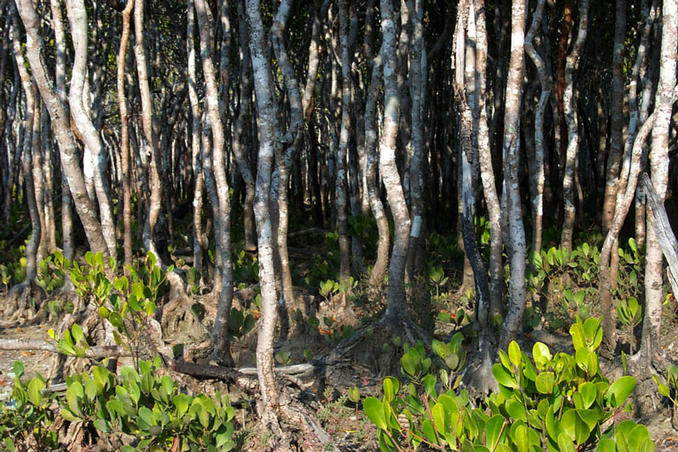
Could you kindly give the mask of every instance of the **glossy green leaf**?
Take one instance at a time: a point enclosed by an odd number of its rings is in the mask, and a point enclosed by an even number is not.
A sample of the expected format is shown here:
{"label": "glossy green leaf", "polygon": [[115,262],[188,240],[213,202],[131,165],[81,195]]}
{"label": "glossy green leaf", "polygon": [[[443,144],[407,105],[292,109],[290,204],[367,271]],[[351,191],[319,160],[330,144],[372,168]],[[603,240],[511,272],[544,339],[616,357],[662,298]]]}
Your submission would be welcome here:
{"label": "glossy green leaf", "polygon": [[605,394],[605,399],[610,403],[612,407],[616,408],[622,405],[626,399],[633,391],[636,385],[636,381],[634,377],[630,376],[622,376],[613,383],[610,386]]}
{"label": "glossy green leaf", "polygon": [[388,430],[382,404],[380,400],[374,397],[367,397],[363,402],[363,408],[365,412],[368,417],[379,429],[384,430]]}
{"label": "glossy green leaf", "polygon": [[538,374],[535,382],[536,388],[539,393],[546,394],[552,394],[553,390],[555,379],[553,372],[543,372]]}
{"label": "glossy green leaf", "polygon": [[514,366],[520,367],[521,362],[522,358],[522,354],[519,346],[516,341],[511,341],[508,347],[508,354],[509,358]]}

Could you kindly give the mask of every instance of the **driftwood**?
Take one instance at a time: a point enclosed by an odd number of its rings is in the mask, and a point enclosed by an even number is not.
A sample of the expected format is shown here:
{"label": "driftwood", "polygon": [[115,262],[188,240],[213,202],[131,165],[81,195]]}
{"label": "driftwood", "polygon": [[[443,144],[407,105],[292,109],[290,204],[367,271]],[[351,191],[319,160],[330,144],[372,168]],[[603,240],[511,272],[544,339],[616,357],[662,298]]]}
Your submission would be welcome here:
{"label": "driftwood", "polygon": [[[60,353],[55,344],[41,340],[13,339],[0,339],[0,350],[29,350],[44,351],[52,353]],[[127,357],[132,356],[132,351],[126,350],[122,347],[118,346],[93,346],[86,349],[84,357],[93,359],[97,359],[115,357]]]}
{"label": "driftwood", "polygon": [[641,174],[641,182],[650,210],[654,231],[660,246],[668,264],[668,279],[671,285],[674,295],[678,297],[678,242],[672,230],[664,205],[660,202],[657,194],[647,173]]}
{"label": "driftwood", "polygon": [[[238,369],[220,366],[205,364],[199,364],[182,361],[174,361],[171,366],[174,371],[195,377],[208,378],[213,378],[231,382],[246,390],[257,390],[258,386],[257,373],[256,368],[252,367]],[[306,363],[274,368],[275,373],[292,382],[301,388],[305,388],[309,385],[304,383],[299,378],[310,375],[314,372],[314,365]]]}

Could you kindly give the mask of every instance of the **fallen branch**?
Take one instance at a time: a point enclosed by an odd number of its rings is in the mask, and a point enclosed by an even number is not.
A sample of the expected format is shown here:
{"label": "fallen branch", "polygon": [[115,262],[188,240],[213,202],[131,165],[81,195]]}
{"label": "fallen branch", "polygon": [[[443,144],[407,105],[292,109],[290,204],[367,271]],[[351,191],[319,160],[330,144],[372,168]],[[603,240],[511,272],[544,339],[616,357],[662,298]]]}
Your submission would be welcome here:
{"label": "fallen branch", "polygon": [[[0,339],[0,350],[11,351],[25,351],[29,350],[42,351],[53,353],[61,353],[57,348],[55,344],[41,340],[15,339]],[[132,352],[119,346],[93,346],[86,349],[84,357],[94,359],[114,357],[127,357],[132,356]]]}
{"label": "fallen branch", "polygon": [[[237,369],[233,368],[204,364],[199,364],[182,361],[174,361],[171,366],[174,371],[195,377],[208,378],[214,378],[232,382],[241,388],[254,390],[258,389],[257,370],[253,367],[249,367]],[[314,365],[307,363],[293,365],[274,368],[275,373],[289,380],[298,386],[304,388],[308,386],[298,378],[312,374],[314,370]]]}
{"label": "fallen branch", "polygon": [[195,377],[208,378],[214,378],[226,381],[232,382],[239,387],[248,391],[258,391],[258,381],[256,376],[245,375],[236,369],[226,367],[210,365],[204,365],[181,361],[173,361],[171,367],[174,371]]}
{"label": "fallen branch", "polygon": [[663,203],[661,203],[652,183],[647,173],[643,173],[641,177],[641,181],[647,200],[650,211],[655,234],[668,264],[668,278],[675,296],[678,296],[678,241],[673,232]]}

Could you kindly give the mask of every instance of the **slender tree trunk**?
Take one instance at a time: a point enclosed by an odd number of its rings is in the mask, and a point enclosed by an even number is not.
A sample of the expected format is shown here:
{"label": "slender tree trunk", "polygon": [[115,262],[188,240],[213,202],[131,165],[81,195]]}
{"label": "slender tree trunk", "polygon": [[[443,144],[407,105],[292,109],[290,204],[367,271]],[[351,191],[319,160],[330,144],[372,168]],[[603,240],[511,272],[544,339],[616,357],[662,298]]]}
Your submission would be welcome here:
{"label": "slender tree trunk", "polygon": [[612,93],[610,103],[610,147],[607,160],[605,189],[602,224],[604,233],[608,230],[613,217],[616,200],[617,186],[624,145],[623,130],[624,86],[624,73],[623,68],[626,19],[626,0],[616,0],[616,14],[612,70]]}
{"label": "slender tree trunk", "polygon": [[588,24],[588,6],[589,0],[580,0],[578,33],[574,46],[567,58],[565,75],[566,85],[564,95],[564,101],[565,115],[568,132],[567,148],[563,182],[564,217],[561,238],[561,246],[568,251],[572,249],[572,241],[576,211],[574,201],[574,175],[579,147],[578,125],[576,107],[576,97],[574,91],[574,73],[585,42]]}
{"label": "slender tree trunk", "polygon": [[25,99],[25,106],[23,122],[23,136],[21,142],[17,141],[17,149],[21,148],[21,156],[22,172],[24,180],[24,195],[28,208],[31,225],[31,233],[29,241],[26,246],[26,275],[23,283],[15,285],[11,290],[9,296],[10,301],[22,298],[34,288],[37,271],[37,255],[41,233],[41,225],[36,198],[33,167],[34,164],[32,154],[39,151],[37,144],[34,139],[35,132],[39,129],[39,120],[40,102],[34,84],[29,75],[23,54],[22,47],[19,37],[18,21],[14,20],[9,32],[13,47],[14,57],[24,93]]}
{"label": "slender tree trunk", "polygon": [[197,91],[196,58],[194,34],[195,34],[195,15],[193,2],[189,1],[187,9],[187,43],[188,65],[188,91],[191,110],[191,154],[194,183],[193,206],[193,265],[200,276],[200,285],[203,281],[203,241],[202,218],[204,180],[201,153],[201,137],[202,133],[200,121],[201,113]]}
{"label": "slender tree trunk", "polygon": [[276,387],[273,369],[273,349],[277,312],[276,306],[277,300],[275,277],[273,234],[270,215],[269,200],[276,134],[276,106],[272,91],[273,84],[270,63],[265,51],[264,27],[258,0],[247,0],[247,14],[249,21],[249,45],[254,75],[254,85],[256,96],[259,143],[255,203],[254,210],[257,228],[259,266],[259,273],[262,301],[262,315],[259,321],[259,331],[256,351],[257,371],[263,405],[261,415],[263,424],[274,430],[279,430],[277,416],[279,394]]}
{"label": "slender tree trunk", "polygon": [[511,53],[506,88],[504,130],[503,140],[504,158],[504,171],[509,237],[510,263],[509,302],[508,312],[502,329],[499,344],[500,348],[505,349],[511,340],[515,338],[522,321],[525,307],[525,285],[526,241],[521,209],[518,178],[519,162],[520,112],[522,79],[524,67],[524,42],[527,0],[514,0],[512,7]]}
{"label": "slender tree trunk", "polygon": [[366,164],[365,170],[371,210],[375,218],[378,230],[378,238],[377,255],[375,263],[370,274],[370,283],[375,285],[383,283],[388,268],[390,241],[390,233],[388,221],[380,195],[378,171],[378,156],[376,151],[377,139],[378,141],[376,118],[377,98],[380,92],[382,76],[382,62],[381,53],[372,59],[372,73],[365,106],[365,142]]}
{"label": "slender tree trunk", "polygon": [[[652,184],[657,194],[659,203],[663,203],[666,197],[668,178],[669,161],[668,152],[672,109],[674,101],[673,92],[676,82],[676,66],[678,39],[678,0],[664,0],[662,8],[662,32],[659,83],[656,94],[655,105],[656,116],[652,132],[650,163]],[[640,353],[641,361],[646,364],[652,360],[653,355],[659,353],[663,290],[663,255],[649,216],[648,215],[646,264],[645,271],[645,313]]]}
{"label": "slender tree trunk", "polygon": [[131,179],[132,181],[130,162],[129,123],[128,125],[129,117],[125,88],[125,70],[127,59],[127,49],[129,41],[130,29],[130,17],[134,4],[134,0],[130,0],[126,5],[122,13],[122,30],[118,55],[117,60],[117,89],[121,126],[121,162],[122,192],[124,236],[123,243],[125,267],[132,265],[132,244]]}
{"label": "slender tree trunk", "polygon": [[[639,73],[642,89],[641,101],[639,109],[639,122],[643,123],[649,115],[649,110],[654,96],[652,95],[653,89],[652,77],[649,66],[649,61],[653,59],[653,53],[651,48],[650,53],[641,63]],[[636,241],[639,248],[645,248],[646,230],[646,209],[644,193],[638,188],[635,204],[635,231]],[[659,27],[655,26],[660,7],[658,0],[653,0],[649,8],[646,28],[649,42],[652,29],[656,35]],[[643,167],[646,167],[647,157],[647,151],[644,155],[642,162]]]}
{"label": "slender tree trunk", "polygon": [[296,157],[301,135],[301,128],[303,124],[302,101],[298,83],[288,56],[284,41],[283,32],[288,17],[291,4],[288,0],[284,0],[279,5],[271,31],[272,46],[277,60],[283,74],[285,87],[290,106],[290,124],[284,140],[288,144],[284,154],[280,153],[278,157],[278,165],[279,179],[277,204],[278,208],[278,215],[277,244],[280,263],[283,298],[286,306],[290,306],[294,301],[294,296],[287,243],[288,225],[289,218],[288,209],[288,195],[289,173],[292,162]]}
{"label": "slender tree trunk", "polygon": [[106,260],[110,255],[102,231],[101,225],[96,217],[95,210],[87,195],[82,171],[78,165],[77,148],[70,131],[70,127],[64,103],[57,96],[48,77],[42,60],[41,53],[43,46],[42,39],[39,34],[39,20],[31,0],[17,0],[16,5],[26,31],[26,40],[27,57],[31,67],[33,77],[37,85],[43,100],[47,106],[55,136],[59,146],[62,166],[75,202],[76,209],[83,225],[92,252],[101,252]]}
{"label": "slender tree trunk", "polygon": [[408,8],[412,30],[409,49],[410,68],[409,75],[409,92],[411,100],[411,116],[412,156],[410,162],[410,195],[412,210],[413,224],[410,236],[410,241],[408,257],[408,274],[412,277],[419,272],[425,251],[423,234],[426,230],[424,202],[424,176],[423,171],[425,148],[424,128],[425,106],[424,99],[426,91],[427,62],[424,42],[423,17],[423,5],[421,0],[408,0]]}
{"label": "slender tree trunk", "polygon": [[400,102],[396,76],[396,67],[395,17],[391,0],[381,0],[381,22],[383,37],[381,54],[383,59],[384,97],[384,109],[382,129],[379,147],[380,152],[379,169],[387,191],[387,198],[394,220],[395,227],[393,248],[391,256],[388,274],[388,298],[386,310],[384,314],[384,321],[391,322],[405,321],[409,319],[404,288],[404,279],[410,229],[410,218],[395,157]]}
{"label": "slender tree trunk", "polygon": [[503,300],[505,287],[502,254],[501,210],[497,193],[492,158],[486,100],[487,96],[487,83],[486,79],[487,67],[487,40],[485,7],[485,0],[474,0],[472,4],[475,24],[475,50],[476,54],[475,65],[476,84],[478,89],[477,104],[474,110],[474,126],[477,130],[476,134],[478,143],[478,156],[483,193],[488,211],[488,218],[490,226],[490,256],[489,261],[490,283],[489,290],[490,316],[493,317],[503,312],[504,308]]}
{"label": "slender tree trunk", "polygon": [[348,42],[348,0],[341,0],[339,8],[339,16],[341,67],[342,82],[341,87],[341,123],[337,156],[336,198],[337,220],[337,227],[339,236],[340,266],[339,277],[341,282],[345,282],[351,276],[350,259],[350,242],[348,226],[347,207],[347,154],[352,127],[350,110],[351,106],[350,83],[350,66]]}
{"label": "slender tree trunk", "polygon": [[137,72],[142,111],[141,116],[144,142],[142,148],[146,155],[150,156],[148,167],[148,173],[150,193],[148,211],[144,225],[143,238],[145,247],[159,258],[155,237],[155,227],[160,214],[162,198],[162,182],[159,174],[161,163],[153,123],[153,109],[148,72],[148,66],[144,41],[144,0],[136,0],[134,8],[134,24],[136,41],[134,49],[137,65]]}
{"label": "slender tree trunk", "polygon": [[[255,195],[255,181],[246,146],[250,143],[246,142],[245,126],[249,120],[252,110],[251,106],[252,92],[252,72],[247,39],[241,38],[241,48],[242,56],[241,60],[240,93],[240,108],[234,125],[233,152],[241,175],[245,183],[246,191],[244,204],[243,219],[245,238],[245,250],[252,251],[257,249],[256,236],[256,228],[253,207]],[[242,2],[238,2],[239,32],[241,37],[248,35],[247,24],[245,20]]]}
{"label": "slender tree trunk", "polygon": [[544,166],[545,145],[544,122],[546,109],[551,93],[551,80],[543,58],[536,49],[534,45],[534,39],[537,32],[541,27],[544,11],[545,0],[539,0],[535,9],[531,26],[526,37],[525,44],[526,51],[536,68],[539,76],[541,87],[541,92],[535,114],[534,132],[535,152],[532,178],[535,189],[535,194],[532,200],[533,223],[532,250],[535,254],[540,254],[542,243],[542,233],[545,173]]}
{"label": "slender tree trunk", "polygon": [[87,11],[82,0],[66,0],[71,32],[75,51],[69,95],[69,103],[71,114],[87,148],[92,151],[94,162],[94,186],[99,206],[102,229],[110,257],[116,257],[116,250],[115,229],[107,186],[107,182],[104,176],[104,154],[103,145],[99,132],[95,127],[90,117],[89,106],[83,103],[83,91],[85,83],[88,57],[87,52],[88,41],[87,36]]}
{"label": "slender tree trunk", "polygon": [[559,137],[559,149],[558,151],[559,161],[564,161],[568,144],[568,130],[565,115],[566,104],[565,99],[566,73],[568,49],[573,12],[573,0],[565,0],[563,16],[563,21],[558,46],[558,62],[556,84],[556,92],[558,119]]}
{"label": "slender tree trunk", "polygon": [[214,65],[212,59],[214,52],[210,34],[213,24],[204,0],[195,0],[195,9],[198,22],[203,75],[205,79],[207,114],[212,134],[212,145],[213,169],[216,187],[220,226],[217,231],[217,243],[222,257],[221,268],[221,288],[212,335],[214,346],[214,357],[226,365],[233,365],[233,359],[230,353],[230,339],[228,331],[228,317],[231,309],[233,294],[233,274],[231,258],[230,221],[230,208],[229,188],[226,173],[226,161],[224,153],[224,134],[219,103],[219,96]]}

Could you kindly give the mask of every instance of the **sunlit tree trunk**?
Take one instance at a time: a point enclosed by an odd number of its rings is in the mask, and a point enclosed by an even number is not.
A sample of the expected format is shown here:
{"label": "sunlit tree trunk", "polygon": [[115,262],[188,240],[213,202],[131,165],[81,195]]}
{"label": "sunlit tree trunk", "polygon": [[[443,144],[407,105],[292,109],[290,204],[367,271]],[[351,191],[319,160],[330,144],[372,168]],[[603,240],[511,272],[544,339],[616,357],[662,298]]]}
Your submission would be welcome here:
{"label": "sunlit tree trunk", "polygon": [[[676,66],[678,39],[678,0],[664,0],[662,8],[662,31],[659,82],[655,100],[655,112],[656,116],[652,132],[650,162],[652,184],[658,196],[658,202],[663,203],[666,197],[668,179],[669,159],[668,152],[672,109],[674,101],[673,92],[676,82]],[[663,256],[649,215],[648,217],[647,234],[647,248],[645,274],[645,313],[640,354],[642,361],[647,364],[652,360],[652,356],[659,353],[663,290]]]}
{"label": "sunlit tree trunk", "polygon": [[366,164],[365,170],[371,210],[375,218],[378,230],[377,258],[370,274],[370,283],[375,285],[383,282],[388,268],[390,240],[390,233],[388,221],[380,195],[380,181],[378,175],[378,159],[377,146],[378,140],[376,110],[377,106],[377,100],[382,84],[382,62],[381,53],[372,59],[372,73],[365,106],[365,142]]}
{"label": "sunlit tree trunk", "polygon": [[55,137],[58,142],[63,170],[66,176],[76,209],[83,225],[92,252],[101,252],[106,259],[110,256],[102,230],[101,225],[97,219],[94,208],[87,195],[82,171],[78,163],[77,146],[71,134],[69,122],[64,103],[58,97],[52,87],[52,83],[48,78],[46,69],[43,64],[41,53],[43,48],[42,39],[39,34],[39,20],[31,0],[18,0],[16,4],[26,31],[26,45],[27,57],[31,67],[32,75],[38,87],[41,96],[47,107]]}
{"label": "sunlit tree trunk", "polygon": [[514,339],[521,325],[525,307],[525,285],[526,241],[521,209],[518,177],[519,165],[519,153],[521,89],[524,64],[524,42],[527,0],[513,0],[512,7],[511,51],[506,89],[503,142],[504,164],[503,163],[506,194],[510,263],[509,302],[508,312],[502,328],[499,345],[503,350]]}
{"label": "sunlit tree trunk", "polygon": [[579,7],[579,20],[577,37],[573,48],[566,61],[565,76],[564,107],[568,133],[563,185],[564,217],[561,238],[561,246],[567,250],[571,250],[576,210],[574,202],[574,175],[579,148],[579,138],[576,105],[576,98],[574,90],[574,73],[586,39],[588,23],[588,0],[581,0]]}
{"label": "sunlit tree trunk", "polygon": [[284,41],[283,32],[289,15],[291,4],[288,0],[284,0],[279,5],[271,31],[271,38],[273,50],[284,77],[285,90],[288,98],[290,109],[290,123],[287,131],[283,137],[287,148],[283,151],[279,146],[277,159],[279,177],[278,181],[277,198],[278,220],[276,237],[278,254],[280,260],[281,280],[284,301],[288,307],[294,302],[294,297],[287,242],[289,216],[288,209],[288,187],[292,162],[296,158],[303,124],[302,101],[298,82],[295,76]]}
{"label": "sunlit tree trunk", "polygon": [[[653,101],[654,96],[652,95],[655,85],[652,81],[652,75],[650,69],[650,63],[652,52],[648,45],[649,56],[641,61],[639,72],[639,77],[641,81],[642,92],[639,110],[639,122],[642,124],[649,116],[650,107]],[[638,188],[635,204],[635,235],[638,247],[645,248],[646,230],[646,209],[644,195],[642,190]],[[659,0],[653,0],[648,7],[646,21],[646,32],[649,34],[647,38],[649,42],[652,33],[658,35],[657,17],[660,15],[660,9]],[[647,161],[647,152],[646,150],[642,162],[643,167],[646,167]]]}
{"label": "sunlit tree trunk", "polygon": [[124,263],[126,267],[132,265],[132,238],[131,183],[132,177],[131,172],[130,161],[129,116],[127,104],[125,82],[125,70],[127,58],[127,49],[129,41],[130,29],[130,17],[134,4],[134,0],[130,0],[125,7],[122,13],[122,30],[118,55],[117,60],[117,90],[120,115],[121,129],[121,166],[122,188],[123,219],[124,231],[123,237]]}
{"label": "sunlit tree trunk", "polygon": [[[28,71],[23,54],[22,45],[19,39],[19,32],[18,21],[14,20],[9,33],[13,48],[14,57],[24,93],[25,103],[23,122],[23,135],[17,142],[17,155],[21,148],[21,162],[24,181],[24,196],[28,208],[31,226],[31,235],[26,247],[26,275],[23,283],[17,284],[10,290],[9,297],[10,302],[23,302],[24,294],[30,294],[36,286],[35,281],[37,274],[37,256],[41,233],[41,225],[36,198],[34,179],[36,175],[33,169],[34,164],[32,154],[40,150],[35,136],[40,126],[39,122],[40,100],[37,96],[37,91]],[[16,308],[23,307],[19,303]],[[40,178],[40,172],[36,172]]]}
{"label": "sunlit tree trunk", "polygon": [[489,292],[490,313],[491,317],[501,314],[504,308],[503,298],[505,285],[504,280],[504,270],[502,260],[502,245],[501,212],[498,195],[496,189],[495,177],[493,168],[486,100],[488,88],[486,79],[487,67],[487,38],[485,8],[485,0],[473,0],[471,12],[474,16],[475,30],[475,81],[478,91],[476,107],[474,111],[474,127],[476,131],[481,182],[488,211],[488,219],[490,226],[490,254],[489,263],[490,281]]}
{"label": "sunlit tree trunk", "polygon": [[277,415],[279,393],[276,387],[273,369],[273,346],[277,314],[277,299],[275,277],[273,234],[269,206],[271,178],[274,156],[276,133],[276,106],[272,91],[273,83],[270,62],[265,52],[265,35],[259,0],[247,0],[247,14],[249,21],[249,45],[254,77],[254,85],[256,98],[259,138],[259,146],[254,210],[257,227],[259,274],[261,291],[262,305],[256,351],[257,371],[263,405],[261,415],[263,424],[274,430],[279,430]]}
{"label": "sunlit tree trunk", "polygon": [[230,208],[229,187],[226,172],[226,161],[224,153],[224,133],[219,104],[219,95],[214,65],[212,59],[214,52],[210,31],[214,25],[204,0],[195,0],[195,7],[199,32],[203,74],[205,79],[207,117],[209,121],[212,137],[213,169],[217,193],[218,213],[220,220],[220,228],[216,231],[217,242],[222,258],[221,267],[221,288],[212,335],[214,346],[214,357],[226,365],[233,365],[233,360],[230,353],[230,339],[227,325],[233,297],[233,273],[231,260],[230,219]]}
{"label": "sunlit tree trunk", "polygon": [[383,36],[382,47],[384,90],[384,108],[382,130],[379,146],[379,168],[387,193],[387,199],[393,215],[395,229],[393,246],[388,273],[388,298],[386,310],[384,314],[384,320],[394,322],[409,319],[404,288],[404,278],[411,222],[396,161],[396,142],[398,131],[398,122],[400,105],[399,94],[396,77],[396,58],[395,17],[391,0],[381,0],[381,24]]}
{"label": "sunlit tree trunk", "polygon": [[83,103],[83,93],[87,68],[87,48],[88,44],[87,31],[87,11],[82,0],[67,0],[66,2],[75,53],[69,95],[69,105],[73,119],[84,141],[85,147],[91,150],[94,163],[94,186],[98,202],[101,219],[102,230],[110,256],[115,258],[116,250],[115,229],[106,180],[103,171],[105,155],[100,135],[92,122],[88,104]]}
{"label": "sunlit tree trunk", "polygon": [[[252,72],[247,39],[241,39],[240,48],[241,54],[240,69],[240,107],[234,124],[233,145],[233,152],[241,175],[245,183],[245,199],[243,209],[243,219],[245,238],[245,250],[254,251],[257,247],[256,229],[254,217],[253,206],[255,195],[255,181],[249,157],[247,147],[250,143],[246,139],[246,130],[250,130],[248,126],[252,112],[251,102],[252,96]],[[239,30],[240,36],[247,36],[248,32],[242,2],[238,2],[237,7],[239,19]]]}

